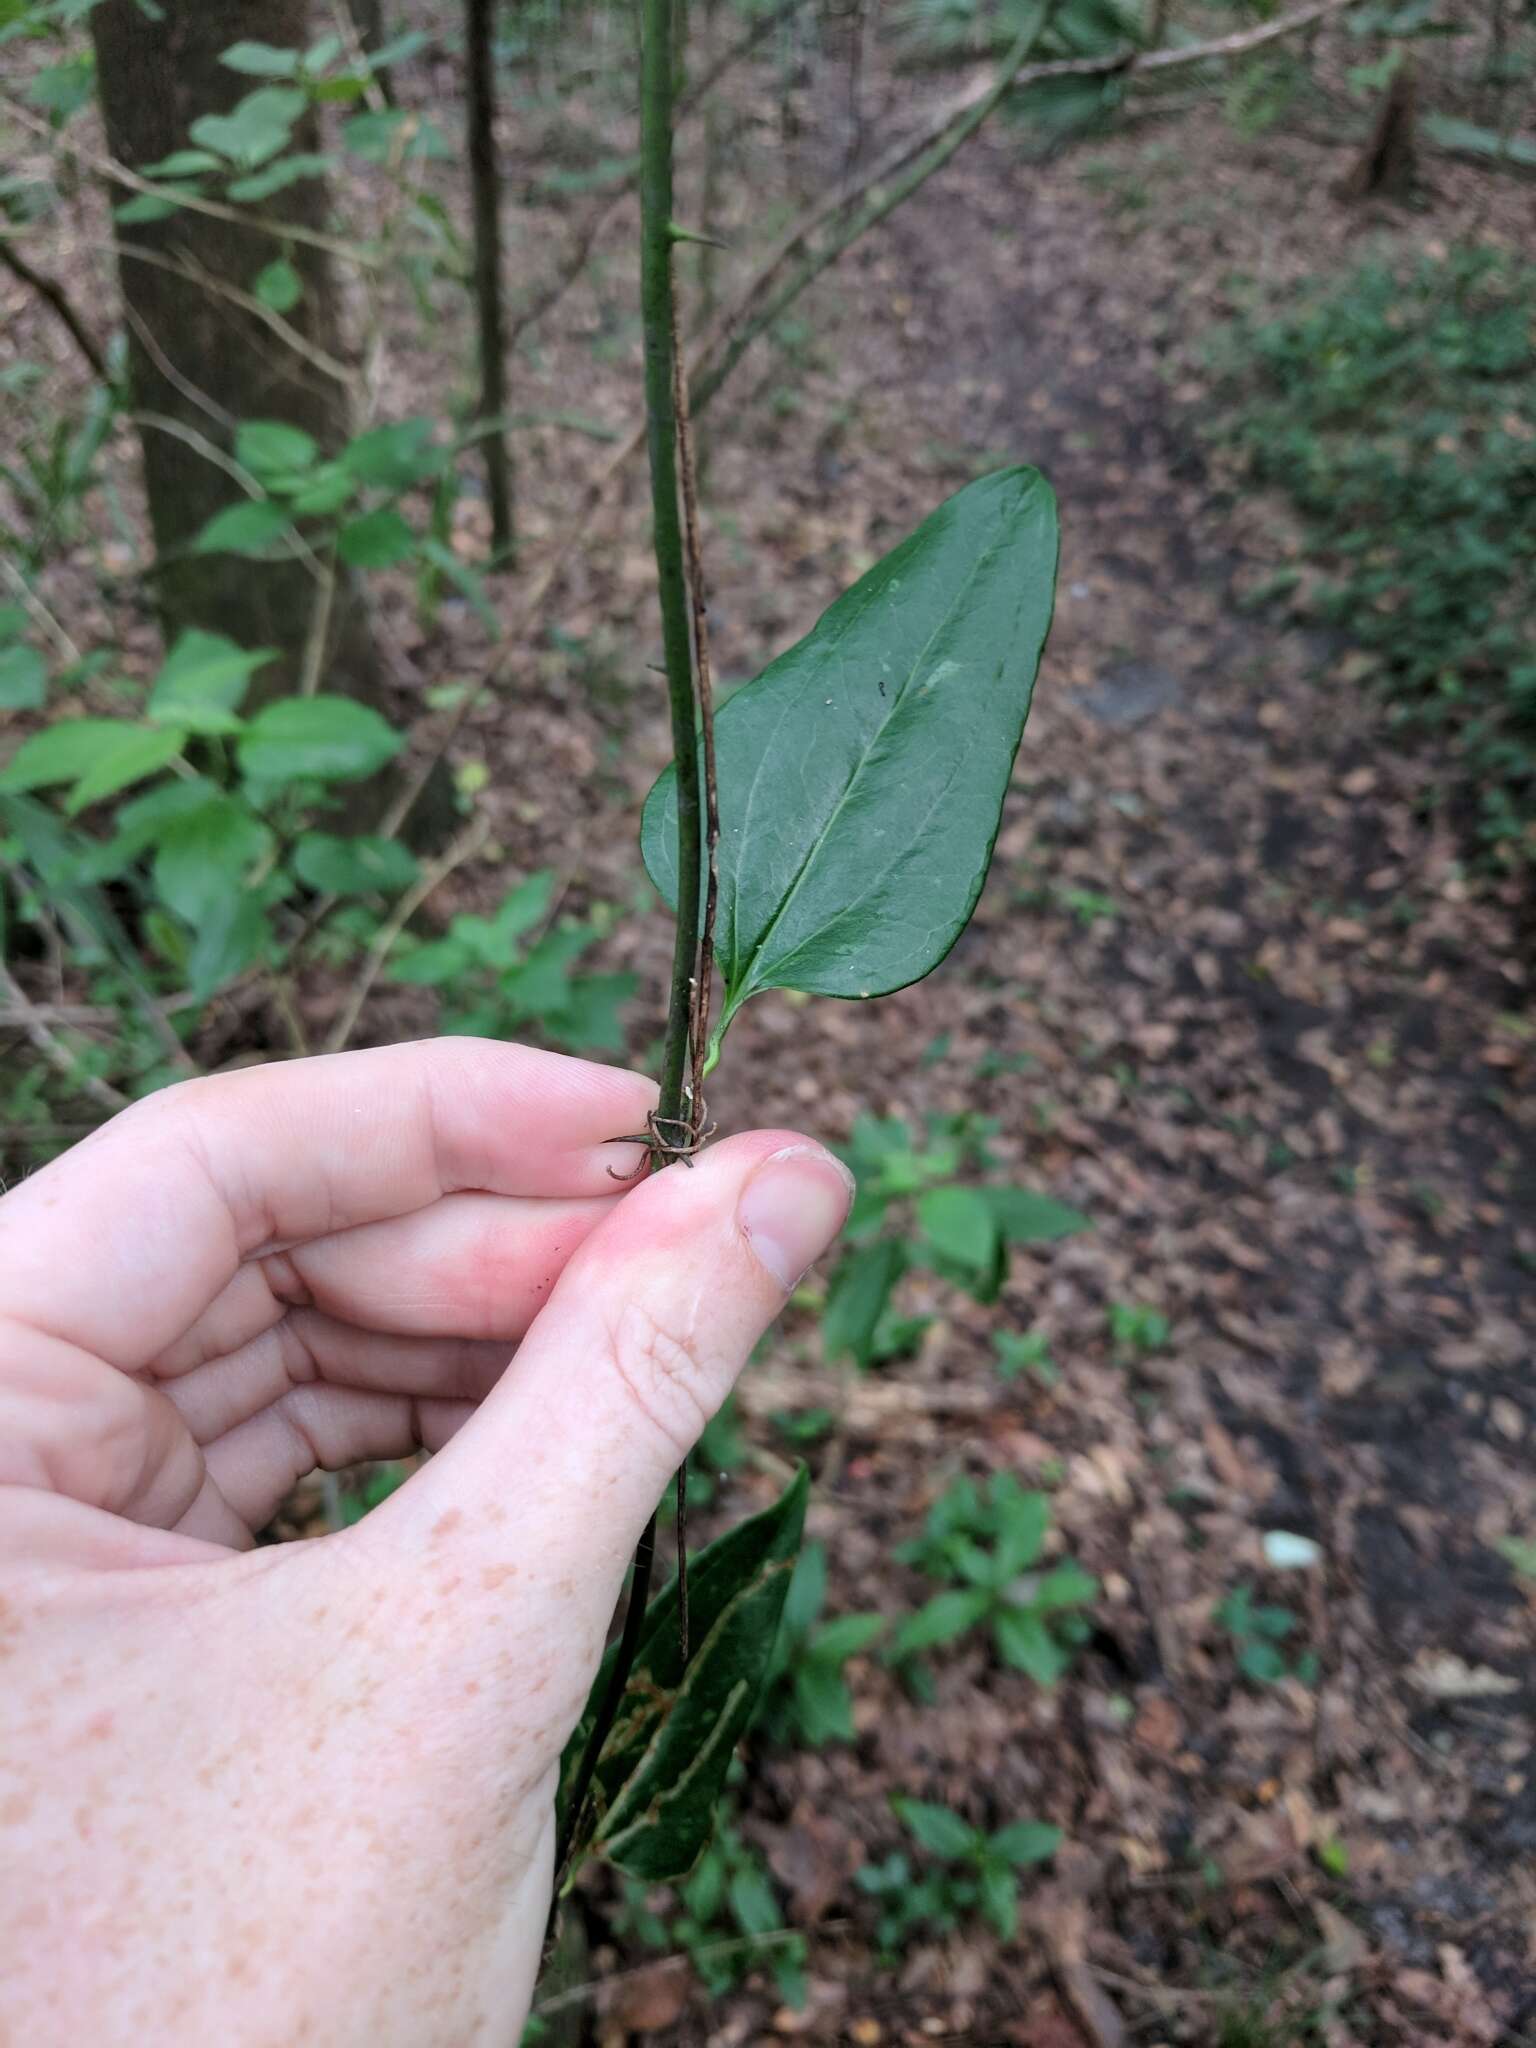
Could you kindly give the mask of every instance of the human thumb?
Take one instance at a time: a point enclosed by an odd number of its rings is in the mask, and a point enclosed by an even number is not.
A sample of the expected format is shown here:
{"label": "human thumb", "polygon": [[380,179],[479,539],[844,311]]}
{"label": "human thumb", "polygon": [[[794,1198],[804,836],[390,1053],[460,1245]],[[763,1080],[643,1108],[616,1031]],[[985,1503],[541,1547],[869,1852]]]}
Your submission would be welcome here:
{"label": "human thumb", "polygon": [[431,1530],[451,1515],[456,1570],[480,1560],[468,1554],[485,1548],[492,1577],[496,1559],[517,1555],[520,1599],[553,1600],[571,1637],[606,1622],[635,1542],[673,1474],[729,1393],[754,1347],[804,1273],[841,1229],[852,1197],[852,1176],[829,1152],[789,1131],[743,1134],[653,1176],[619,1204],[570,1260],[500,1383],[465,1428],[388,1507]]}

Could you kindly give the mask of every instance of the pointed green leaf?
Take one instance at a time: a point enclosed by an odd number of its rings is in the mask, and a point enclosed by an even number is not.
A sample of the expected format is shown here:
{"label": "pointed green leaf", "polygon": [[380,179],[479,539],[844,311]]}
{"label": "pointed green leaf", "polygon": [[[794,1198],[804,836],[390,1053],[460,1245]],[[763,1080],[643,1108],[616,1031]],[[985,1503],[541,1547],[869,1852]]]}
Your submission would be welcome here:
{"label": "pointed green leaf", "polygon": [[242,773],[258,781],[273,783],[311,777],[323,781],[354,781],[369,776],[395,756],[403,742],[376,710],[349,699],[321,694],[316,697],[283,699],[265,707],[251,722],[237,745]]}
{"label": "pointed green leaf", "polygon": [[1049,1859],[1057,1850],[1063,1841],[1063,1831],[1058,1827],[1035,1820],[1025,1820],[1011,1824],[990,1837],[988,1845],[989,1853],[1016,1867],[1022,1867]]}
{"label": "pointed green leaf", "polygon": [[293,852],[293,867],[300,880],[318,892],[342,896],[381,892],[396,893],[410,886],[420,870],[413,854],[398,841],[367,835],[348,838],[313,831],[300,838]]}
{"label": "pointed green leaf", "polygon": [[351,566],[366,569],[388,568],[415,550],[416,536],[397,510],[385,506],[352,519],[340,528],[337,544],[340,557]]}
{"label": "pointed green leaf", "polygon": [[237,976],[258,957],[270,933],[266,917],[255,897],[246,892],[224,893],[214,901],[198,929],[187,966],[187,981],[190,992],[201,1000]]}
{"label": "pointed green leaf", "polygon": [[320,453],[314,437],[303,430],[279,421],[250,421],[241,423],[236,429],[235,450],[236,459],[262,480],[270,475],[309,470]]}
{"label": "pointed green leaf", "polygon": [[71,815],[159,771],[180,755],[186,739],[185,731],[148,728],[119,723],[117,744],[100,756],[72,787],[65,804],[66,812]]}
{"label": "pointed green leaf", "polygon": [[198,554],[227,552],[254,558],[262,557],[288,526],[288,516],[280,506],[267,499],[252,499],[224,508],[206,523],[192,543],[192,552]]}
{"label": "pointed green leaf", "polygon": [[897,1658],[902,1658],[955,1640],[980,1621],[992,1605],[993,1596],[989,1588],[975,1587],[952,1590],[938,1594],[901,1624],[894,1639],[892,1651]]}
{"label": "pointed green leaf", "polygon": [[821,1327],[823,1352],[829,1363],[848,1353],[861,1368],[870,1363],[876,1330],[905,1264],[903,1248],[897,1239],[884,1239],[845,1253],[834,1270]]}
{"label": "pointed green leaf", "polygon": [[123,720],[94,718],[71,720],[52,725],[26,739],[0,773],[0,791],[21,792],[73,782],[114,757],[120,749],[125,735],[138,730]]}
{"label": "pointed green leaf", "polygon": [[251,865],[267,851],[271,836],[266,826],[237,798],[220,793],[204,800],[197,808],[172,819],[161,836],[151,872],[160,900],[196,928],[214,917],[222,903],[239,896]]}
{"label": "pointed green leaf", "polygon": [[995,1187],[979,1190],[991,1210],[1002,1235],[1009,1243],[1026,1244],[1054,1241],[1092,1228],[1090,1219],[1080,1212],[1043,1195],[1021,1188]]}
{"label": "pointed green leaf", "polygon": [[950,1186],[930,1190],[921,1195],[917,1204],[919,1221],[930,1242],[945,1256],[977,1272],[986,1272],[993,1262],[998,1242],[998,1227],[994,1214],[982,1191],[968,1187]]}
{"label": "pointed green leaf", "polygon": [[[725,1021],[755,991],[775,986],[849,998],[883,994],[921,978],[945,956],[968,919],[982,888],[1051,613],[1057,549],[1055,500],[1039,473],[1020,467],[988,476],[956,494],[837,601],[809,635],[728,700],[716,724],[722,838],[717,953],[726,984]],[[669,904],[676,904],[675,778],[669,769],[650,792],[641,844],[650,876]]]}
{"label": "pointed green leaf", "polygon": [[1065,1672],[1070,1660],[1067,1652],[1051,1635],[1043,1622],[1034,1614],[1021,1608],[1000,1608],[994,1618],[994,1631],[999,1653],[1007,1664],[1024,1672],[1042,1686],[1052,1686]]}
{"label": "pointed green leaf", "polygon": [[253,168],[269,160],[286,146],[292,127],[307,106],[303,91],[284,87],[264,87],[243,97],[229,114],[205,114],[192,122],[187,132],[191,141],[238,165]]}
{"label": "pointed green leaf", "polygon": [[249,75],[271,77],[291,77],[297,75],[302,59],[296,50],[280,48],[260,41],[247,40],[236,43],[223,52],[219,61],[228,68]]}
{"label": "pointed green leaf", "polygon": [[979,1831],[950,1809],[934,1804],[903,1797],[892,1800],[894,1810],[923,1849],[943,1860],[954,1860],[968,1855],[978,1846],[981,1839]]}
{"label": "pointed green leaf", "polygon": [[39,709],[46,700],[47,668],[42,656],[34,649],[22,643],[0,648],[0,710]]}
{"label": "pointed green leaf", "polygon": [[[675,1580],[647,1609],[631,1677],[599,1763],[578,1848],[596,1846],[621,1868],[647,1880],[662,1881],[686,1874],[709,1838],[714,1807],[735,1747],[750,1717],[769,1667],[804,1521],[809,1480],[803,1466],[779,1501],[708,1546],[690,1565],[691,1658],[685,1672],[681,1664]],[[611,1649],[594,1683],[588,1708],[564,1755],[561,1777],[567,1792],[616,1654]]]}
{"label": "pointed green leaf", "polygon": [[276,649],[246,650],[227,637],[193,628],[180,632],[151,687],[147,708],[150,718],[160,724],[179,724],[205,729],[200,722],[206,712],[230,714],[237,710],[253,673],[276,658]]}

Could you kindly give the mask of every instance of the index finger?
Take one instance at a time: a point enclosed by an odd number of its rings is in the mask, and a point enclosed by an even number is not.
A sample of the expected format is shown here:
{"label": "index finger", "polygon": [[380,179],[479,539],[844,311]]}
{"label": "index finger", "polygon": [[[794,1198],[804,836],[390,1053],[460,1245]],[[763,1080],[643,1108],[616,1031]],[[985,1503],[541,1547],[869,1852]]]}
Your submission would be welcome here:
{"label": "index finger", "polygon": [[250,1254],[411,1212],[460,1190],[566,1198],[615,1192],[607,1168],[633,1163],[611,1140],[642,1129],[656,1090],[642,1075],[484,1039],[447,1038],[265,1066],[177,1085],[125,1112],[0,1200],[0,1315],[46,1331],[131,1371],[139,1370],[182,1331]]}

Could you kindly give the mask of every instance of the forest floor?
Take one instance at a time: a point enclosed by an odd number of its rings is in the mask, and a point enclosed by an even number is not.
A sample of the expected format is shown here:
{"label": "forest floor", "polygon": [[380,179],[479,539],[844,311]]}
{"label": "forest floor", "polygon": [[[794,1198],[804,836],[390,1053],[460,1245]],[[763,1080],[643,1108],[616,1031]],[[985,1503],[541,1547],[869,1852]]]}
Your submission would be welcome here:
{"label": "forest floor", "polygon": [[[766,1502],[785,1469],[773,1412],[829,1400],[840,1421],[813,1463],[812,1529],[831,1557],[829,1611],[910,1612],[932,1587],[891,1557],[954,1475],[1006,1472],[1051,1489],[1056,1529],[1103,1584],[1091,1638],[1053,1691],[997,1664],[975,1638],[936,1661],[937,1700],[918,1705],[876,1655],[854,1664],[855,1745],[751,1755],[739,1815],[809,1937],[808,2004],[787,2009],[761,1973],[721,2000],[609,1943],[593,1893],[593,2038],[678,2043],[966,2041],[1036,2047],[1498,2044],[1536,2038],[1536,1583],[1518,1578],[1498,1546],[1536,1538],[1536,1386],[1529,1340],[1536,1280],[1536,1045],[1512,906],[1471,882],[1425,755],[1395,750],[1347,647],[1247,598],[1297,544],[1281,507],[1242,496],[1203,442],[1200,340],[1257,286],[1472,232],[1514,239],[1516,215],[1499,187],[1441,163],[1419,212],[1348,211],[1328,196],[1339,153],[1282,133],[1244,141],[1204,111],[1032,165],[1006,126],[986,133],[821,286],[775,352],[756,351],[713,420],[707,540],[718,667],[739,679],[807,628],[833,594],[960,482],[1003,461],[1037,461],[1057,488],[1065,538],[1057,617],[983,904],[948,964],[923,985],[869,1007],[760,998],[737,1024],[710,1107],[726,1129],[786,1121],[840,1143],[858,1115],[985,1114],[1007,1177],[1085,1210],[1090,1233],[1015,1254],[1000,1302],[989,1309],[912,1275],[902,1304],[933,1317],[917,1355],[848,1384],[821,1368],[814,1315],[795,1311],[744,1385],[739,1407],[756,1453],[722,1478],[712,1515]],[[635,899],[638,805],[665,756],[644,523],[628,518],[623,541],[594,540],[502,699],[469,719],[458,760],[483,767],[503,862],[454,876],[439,911],[485,907],[528,868],[555,865],[572,907]],[[1023,1816],[1059,1823],[1069,1844],[1026,1891],[1023,1933],[1008,1946],[973,1928],[880,1963],[852,1870],[903,1845],[891,1792],[944,1802],[992,1829]],[[627,421],[635,401],[631,271],[615,245],[574,292],[558,338],[528,355],[518,399]],[[1249,1684],[1214,1608],[1240,1586],[1296,1615],[1287,1654],[1316,1658],[1316,1677]],[[426,630],[402,590],[385,607],[402,670],[438,683],[485,658],[458,607]],[[838,169],[848,131],[843,79],[803,90],[790,184],[810,192]],[[569,512],[570,440],[530,436],[521,477],[530,550]],[[653,910],[620,921],[601,957],[642,974],[638,1019],[660,1016],[668,927]],[[1060,1381],[998,1378],[990,1341],[996,1327],[1045,1335]],[[439,343],[396,350],[399,409],[442,378]],[[369,1012],[372,1038],[429,1027],[427,996],[390,993]],[[868,138],[933,83],[865,80]],[[754,110],[736,141],[738,174],[778,159],[784,136]],[[1159,1311],[1167,1338],[1149,1350],[1114,1343],[1115,1304]],[[1312,1540],[1318,1564],[1278,1573],[1262,1547],[1274,1530]],[[736,174],[722,207],[739,227],[774,182]],[[514,145],[529,169],[550,158],[551,133],[532,124]],[[521,210],[517,261],[545,252],[540,214]],[[301,1002],[319,1026],[343,994],[317,981]],[[460,539],[475,547],[484,508],[466,504]]]}
{"label": "forest floor", "polygon": [[[1126,2041],[1495,2044],[1536,2026],[1536,1779],[1530,1771],[1536,1600],[1495,1546],[1535,1532],[1531,1037],[1511,912],[1469,886],[1452,830],[1424,800],[1433,763],[1392,750],[1381,710],[1353,685],[1349,648],[1243,601],[1294,544],[1279,506],[1242,505],[1202,449],[1198,340],[1235,306],[1229,279],[1277,280],[1462,231],[1484,197],[1452,172],[1425,214],[1350,214],[1327,198],[1329,153],[1291,139],[1243,143],[1215,122],[1026,166],[1005,129],[985,138],[853,257],[815,305],[800,360],[779,361],[725,429],[712,480],[715,636],[730,675],[804,628],[827,595],[949,488],[1002,459],[1038,461],[1060,494],[1065,542],[1057,620],[982,909],[943,972],[869,1008],[764,999],[742,1017],[710,1106],[726,1127],[787,1120],[840,1140],[856,1115],[988,1114],[1010,1175],[1087,1210],[1092,1233],[1015,1260],[998,1309],[910,1285],[909,1307],[936,1315],[918,1356],[852,1387],[810,1518],[832,1561],[831,1610],[910,1610],[927,1588],[890,1558],[955,1473],[1053,1480],[1056,1526],[1105,1587],[1092,1642],[1051,1694],[974,1648],[944,1654],[935,1706],[914,1704],[876,1658],[856,1666],[857,1747],[754,1759],[742,1813],[812,1936],[809,2008],[791,2013],[760,1978],[720,2008],[664,1969],[620,1981],[600,2038],[993,2041],[1062,2048]],[[897,1845],[893,1790],[950,1804],[991,1828],[1023,1815],[1058,1821],[1072,1844],[1031,1898],[1018,1945],[974,1934],[912,1947],[894,1972],[873,1958],[849,1870]],[[1316,1683],[1247,1684],[1212,1610],[1241,1583],[1298,1615],[1290,1647],[1318,1659]],[[826,1397],[809,1317],[744,1388],[747,1417]],[[619,846],[666,743],[630,701],[623,723]],[[995,1326],[1046,1334],[1060,1384],[998,1381],[989,1340]],[[1170,1321],[1166,1345],[1127,1361],[1108,1333],[1113,1303],[1149,1304]],[[1268,1571],[1261,1538],[1276,1529],[1313,1538],[1323,1563],[1304,1573]],[[603,864],[590,815],[567,826],[570,858],[600,888]],[[767,1498],[773,1478],[727,1474],[725,1505]],[[660,990],[659,933],[621,938]],[[527,855],[549,859],[549,803],[538,797]],[[563,686],[550,725],[573,742]]]}

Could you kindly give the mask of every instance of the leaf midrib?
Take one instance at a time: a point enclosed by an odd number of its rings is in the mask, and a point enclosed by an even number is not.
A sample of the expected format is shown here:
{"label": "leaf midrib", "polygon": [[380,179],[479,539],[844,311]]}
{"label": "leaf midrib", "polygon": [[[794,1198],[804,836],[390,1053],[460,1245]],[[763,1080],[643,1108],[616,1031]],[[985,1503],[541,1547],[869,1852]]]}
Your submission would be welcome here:
{"label": "leaf midrib", "polygon": [[[835,805],[787,885],[747,959],[736,986],[727,990],[726,1019],[750,991],[753,974],[777,925],[786,914],[820,848],[830,836],[874,750],[903,703],[914,678],[939,635],[948,627],[957,609],[985,567],[1009,544],[1007,534],[1001,535],[979,554],[950,604],[913,659],[884,716],[873,729]],[[753,794],[759,777],[754,775]]]}

